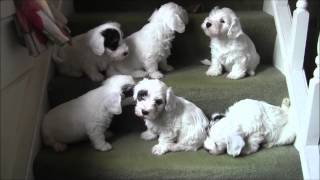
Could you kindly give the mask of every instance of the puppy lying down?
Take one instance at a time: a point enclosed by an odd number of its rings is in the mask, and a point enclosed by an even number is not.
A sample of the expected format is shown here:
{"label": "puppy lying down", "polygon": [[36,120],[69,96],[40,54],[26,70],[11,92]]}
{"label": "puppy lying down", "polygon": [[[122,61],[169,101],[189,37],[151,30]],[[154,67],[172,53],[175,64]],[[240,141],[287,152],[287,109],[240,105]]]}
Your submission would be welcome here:
{"label": "puppy lying down", "polygon": [[118,75],[110,78],[105,81],[102,86],[87,93],[77,98],[56,107],[51,110],[46,114],[42,124],[42,133],[44,144],[52,147],[57,151],[64,151],[69,143],[77,142],[86,138],[89,137],[95,149],[102,151],[110,150],[112,147],[109,143],[105,141],[105,137],[104,133],[109,126],[111,122],[113,115],[117,115],[122,113],[121,102],[122,98],[128,97],[133,95],[133,89],[135,82],[131,76],[122,75]]}
{"label": "puppy lying down", "polygon": [[[226,152],[232,156],[247,155],[258,151],[260,146],[270,148],[274,146],[285,145],[293,143],[295,139],[295,133],[292,121],[288,116],[289,106],[289,99],[284,99],[281,107],[271,105],[266,102],[248,99],[246,99],[238,102],[231,106],[221,120],[211,122],[209,127],[208,136],[204,143],[204,147],[212,154],[220,154]],[[212,115],[213,120],[220,116],[218,113]]]}
{"label": "puppy lying down", "polygon": [[141,138],[145,140],[150,140],[158,138],[159,143],[152,148],[152,153],[155,155],[161,155],[170,151],[195,151],[202,146],[206,136],[206,128],[208,124],[208,120],[200,108],[189,101],[181,97],[175,96],[171,87],[167,87],[166,84],[157,79],[149,80],[151,79],[143,79],[134,87],[134,99],[137,100],[135,108],[135,114],[140,117],[143,118],[147,127],[147,130],[141,134]]}

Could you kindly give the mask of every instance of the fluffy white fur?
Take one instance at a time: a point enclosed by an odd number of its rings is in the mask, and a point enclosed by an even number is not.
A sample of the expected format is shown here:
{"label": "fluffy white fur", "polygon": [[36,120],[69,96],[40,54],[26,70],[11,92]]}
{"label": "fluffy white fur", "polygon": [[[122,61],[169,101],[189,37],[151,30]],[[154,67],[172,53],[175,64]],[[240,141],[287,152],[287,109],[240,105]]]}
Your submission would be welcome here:
{"label": "fluffy white fur", "polygon": [[227,78],[232,79],[239,79],[244,77],[247,73],[251,76],[255,75],[255,70],[258,65],[260,61],[260,57],[256,51],[255,45],[252,41],[242,30],[239,19],[236,15],[232,10],[228,8],[224,8],[220,9],[216,7],[211,11],[209,15],[204,21],[201,26],[205,34],[210,37],[211,41],[210,43],[211,53],[211,61],[207,60],[203,60],[202,63],[210,66],[206,73],[209,76],[217,76],[222,74],[223,68],[228,72]]}
{"label": "fluffy white fur", "polygon": [[160,66],[160,68],[166,71],[172,71],[173,67],[167,64],[167,59],[171,52],[171,43],[175,36],[175,31],[182,34],[185,30],[185,26],[188,22],[188,18],[187,13],[182,7],[172,2],[170,2],[161,6],[159,9],[154,11],[152,15],[149,19],[149,23],[144,26],[143,28],[129,36],[126,40],[130,49],[130,53],[128,57],[125,61],[121,61],[113,62],[108,71],[108,75],[120,74],[124,74],[131,75],[135,77],[144,77],[148,76],[152,78],[162,78],[163,74],[158,70],[158,63]]}
{"label": "fluffy white fur", "polygon": [[[288,117],[289,103],[289,99],[284,99],[281,107],[271,105],[263,101],[252,100],[250,99],[246,99],[238,102],[231,106],[226,113],[225,117],[211,125],[208,134],[209,134],[204,143],[204,147],[212,154],[219,154],[223,153],[227,150],[228,154],[234,157],[241,154],[246,155],[256,152],[261,145],[268,148],[275,146],[290,144],[295,140],[295,132],[292,123]],[[216,115],[215,113],[212,118]]]}
{"label": "fluffy white fur", "polygon": [[89,137],[95,149],[102,151],[110,150],[112,147],[109,143],[105,141],[105,137],[104,133],[109,126],[111,122],[113,115],[122,114],[121,99],[124,95],[123,88],[125,86],[131,86],[133,91],[134,81],[131,76],[121,75],[114,76],[106,80],[102,86],[87,93],[73,100],[69,101],[54,108],[47,113],[42,124],[42,134],[45,145],[52,146],[57,151],[64,151],[69,143],[77,142],[86,138]]}
{"label": "fluffy white fur", "polygon": [[135,108],[135,114],[144,119],[147,129],[146,131],[141,134],[141,138],[145,140],[151,140],[158,137],[158,144],[152,148],[152,153],[155,155],[161,155],[170,151],[195,151],[202,146],[206,136],[206,128],[208,124],[208,120],[202,111],[197,106],[183,98],[174,95],[171,87],[168,88],[164,83],[157,79],[149,80],[151,79],[144,79],[135,86],[134,93],[134,99],[137,100]]}
{"label": "fluffy white fur", "polygon": [[[128,52],[128,48],[127,44],[123,40],[123,34],[120,28],[120,24],[113,22],[107,22],[83,34],[77,36],[72,39],[72,45],[67,44],[62,47],[55,47],[55,50],[53,54],[53,58],[57,64],[58,69],[60,73],[71,76],[76,77],[80,77],[84,73],[88,75],[91,80],[96,81],[101,81],[106,77],[99,71],[106,71],[108,64],[112,61],[121,61],[127,56]],[[104,38],[101,33],[107,29],[113,29],[117,30],[120,35],[120,39],[118,48],[114,51],[104,47]]]}

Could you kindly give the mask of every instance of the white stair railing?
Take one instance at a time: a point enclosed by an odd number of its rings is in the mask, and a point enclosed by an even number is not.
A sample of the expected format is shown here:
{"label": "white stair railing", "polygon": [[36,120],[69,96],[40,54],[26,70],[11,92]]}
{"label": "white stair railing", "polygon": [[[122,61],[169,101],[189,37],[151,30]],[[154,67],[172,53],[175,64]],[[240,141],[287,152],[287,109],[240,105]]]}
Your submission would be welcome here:
{"label": "white stair railing", "polygon": [[300,149],[300,156],[302,164],[303,172],[305,179],[320,179],[319,170],[319,137],[320,139],[319,132],[319,101],[320,95],[319,97],[320,79],[319,65],[320,53],[320,36],[319,34],[317,49],[318,55],[315,60],[316,64],[316,69],[314,70],[313,77],[309,83],[308,96],[306,100],[305,108],[306,110],[304,114],[305,118],[304,119],[303,126],[301,126],[300,137],[301,148]]}
{"label": "white stair railing", "polygon": [[265,0],[263,10],[268,13],[274,16],[277,33],[274,56],[274,65],[285,74],[291,103],[290,117],[295,121],[297,136],[295,146],[299,152],[304,179],[320,179],[319,174],[319,92],[319,58],[320,54],[319,46],[320,40],[318,40],[318,55],[316,59],[317,68],[314,72],[314,77],[309,81],[309,88],[303,67],[305,53],[309,19],[309,12],[306,10],[308,5],[307,0],[298,0],[293,15],[291,15],[288,0]]}
{"label": "white stair railing", "polygon": [[[316,59],[317,68],[314,73],[314,77],[311,79],[308,88],[307,81],[303,67],[308,29],[309,17],[309,13],[306,8],[308,4],[306,0],[298,0],[296,4],[296,8],[293,13],[292,19],[292,23],[290,31],[290,43],[288,47],[287,61],[285,66],[286,76],[289,94],[292,105],[292,109],[291,113],[293,113],[291,117],[295,119],[296,125],[297,137],[295,146],[299,151],[303,173],[304,179],[319,179],[319,104],[319,55]],[[319,41],[318,43],[318,55],[319,53]]]}

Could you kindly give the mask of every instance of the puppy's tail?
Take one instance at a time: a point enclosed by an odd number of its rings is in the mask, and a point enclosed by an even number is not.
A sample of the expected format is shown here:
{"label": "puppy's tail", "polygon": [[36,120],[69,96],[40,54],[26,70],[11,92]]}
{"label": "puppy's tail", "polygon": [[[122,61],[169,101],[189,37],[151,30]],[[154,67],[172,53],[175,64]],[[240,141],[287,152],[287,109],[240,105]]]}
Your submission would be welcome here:
{"label": "puppy's tail", "polygon": [[64,61],[59,55],[59,48],[56,44],[53,48],[52,57],[53,60],[58,63],[62,63]]}
{"label": "puppy's tail", "polygon": [[289,97],[288,99],[287,97],[282,100],[281,108],[286,112],[287,112],[289,111],[290,103]]}
{"label": "puppy's tail", "polygon": [[202,64],[209,66],[211,65],[211,61],[207,59],[200,61]]}
{"label": "puppy's tail", "polygon": [[281,108],[284,110],[287,115],[286,118],[287,118],[287,122],[282,128],[282,130],[279,136],[279,138],[276,144],[277,145],[282,145],[291,144],[294,142],[296,135],[294,127],[294,120],[290,114],[292,112],[288,111],[290,110],[290,102],[289,98],[284,98],[282,102]]}

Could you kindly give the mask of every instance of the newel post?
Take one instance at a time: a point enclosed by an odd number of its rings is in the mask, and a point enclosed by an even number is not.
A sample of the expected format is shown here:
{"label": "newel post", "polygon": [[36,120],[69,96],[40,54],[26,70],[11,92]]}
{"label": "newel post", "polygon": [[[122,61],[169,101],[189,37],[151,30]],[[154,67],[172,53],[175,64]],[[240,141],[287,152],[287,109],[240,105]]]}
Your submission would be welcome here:
{"label": "newel post", "polygon": [[306,0],[298,0],[296,4],[296,8],[293,13],[292,25],[291,30],[290,41],[289,60],[288,64],[290,69],[298,70],[303,69],[303,67],[305,51],[307,36],[309,19],[309,13],[307,9],[308,4]]}

